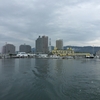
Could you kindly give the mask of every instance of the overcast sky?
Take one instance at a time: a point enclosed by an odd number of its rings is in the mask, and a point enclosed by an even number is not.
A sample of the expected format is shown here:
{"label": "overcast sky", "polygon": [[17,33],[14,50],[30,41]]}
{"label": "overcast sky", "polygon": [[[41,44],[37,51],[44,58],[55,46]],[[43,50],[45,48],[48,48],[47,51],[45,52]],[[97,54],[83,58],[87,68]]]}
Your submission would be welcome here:
{"label": "overcast sky", "polygon": [[19,45],[24,44],[24,43],[33,46],[31,47],[35,47],[35,41],[38,37],[40,34],[40,36],[44,35],[49,37],[50,39],[51,37],[51,43],[54,47],[55,46],[55,42],[57,38],[63,39],[64,46],[68,45],[79,46],[100,46],[100,0],[0,0],[0,49],[6,42],[9,43],[14,44],[18,50]]}

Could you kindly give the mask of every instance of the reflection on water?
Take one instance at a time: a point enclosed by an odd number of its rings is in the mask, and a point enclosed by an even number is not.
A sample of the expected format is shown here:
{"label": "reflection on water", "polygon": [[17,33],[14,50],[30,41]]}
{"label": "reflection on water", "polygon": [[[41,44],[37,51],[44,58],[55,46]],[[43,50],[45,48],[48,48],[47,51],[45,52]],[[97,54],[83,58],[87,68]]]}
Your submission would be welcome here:
{"label": "reflection on water", "polygon": [[63,67],[63,60],[61,59],[57,59],[56,62],[56,67],[55,67],[57,71],[58,76],[61,75]]}
{"label": "reflection on water", "polygon": [[32,71],[34,74],[35,75],[38,77],[40,77],[44,78],[48,76],[48,70],[49,72],[48,67],[49,69],[48,60],[46,59],[35,59],[35,69],[32,70]]}
{"label": "reflection on water", "polygon": [[7,75],[7,77],[9,73],[9,75],[13,75],[13,74],[15,71],[15,59],[1,59],[1,65],[2,75]]}
{"label": "reflection on water", "polygon": [[99,100],[100,98],[100,60],[89,60],[83,59],[79,60],[73,59],[67,60],[69,59],[37,59],[29,58],[21,59],[23,58],[19,59],[0,59],[0,100]]}
{"label": "reflection on water", "polygon": [[19,69],[18,67],[19,72],[24,73],[22,74],[26,74],[29,70],[30,72],[31,64],[31,59],[23,58],[25,59],[18,59],[19,61],[18,60],[19,64]]}
{"label": "reflection on water", "polygon": [[6,67],[15,67],[15,59],[1,59],[2,67],[2,68],[4,67],[8,68]]}
{"label": "reflection on water", "polygon": [[[35,66],[32,70],[32,71],[35,76],[33,83],[33,89],[34,87],[33,91],[34,89],[33,94],[33,98],[37,99],[38,100],[51,100],[50,97],[51,94],[52,96],[52,92],[51,91],[52,87],[51,83],[48,82],[49,74],[49,65],[50,67],[49,63],[50,64],[48,60],[49,59],[35,59]],[[51,86],[51,90],[50,87],[50,85]]]}
{"label": "reflection on water", "polygon": [[49,70],[47,69],[49,68],[48,61],[47,59],[36,59],[35,62],[35,67],[40,74],[47,74]]}

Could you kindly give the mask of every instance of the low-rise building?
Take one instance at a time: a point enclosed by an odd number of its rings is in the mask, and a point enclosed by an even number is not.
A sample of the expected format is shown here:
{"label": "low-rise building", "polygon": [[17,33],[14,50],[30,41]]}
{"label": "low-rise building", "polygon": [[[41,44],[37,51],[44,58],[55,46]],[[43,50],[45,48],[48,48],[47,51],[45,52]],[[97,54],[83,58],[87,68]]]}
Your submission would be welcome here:
{"label": "low-rise building", "polygon": [[60,56],[82,56],[87,57],[85,56],[90,56],[90,53],[75,53],[73,49],[72,48],[68,48],[65,50],[59,50],[56,48],[55,47],[53,51],[52,49],[52,54]]}
{"label": "low-rise building", "polygon": [[74,55],[74,50],[73,50],[70,48],[69,48],[66,50],[59,50],[56,48],[55,47],[53,51],[52,49],[52,53],[60,56],[65,56],[69,55],[70,56]]}

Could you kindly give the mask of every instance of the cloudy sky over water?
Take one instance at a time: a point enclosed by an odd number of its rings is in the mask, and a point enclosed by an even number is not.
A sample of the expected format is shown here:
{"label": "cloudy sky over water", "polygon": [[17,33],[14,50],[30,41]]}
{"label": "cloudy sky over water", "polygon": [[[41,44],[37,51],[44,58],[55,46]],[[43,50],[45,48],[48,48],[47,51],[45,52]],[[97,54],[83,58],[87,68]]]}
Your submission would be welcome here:
{"label": "cloudy sky over water", "polygon": [[38,37],[40,34],[40,36],[45,35],[51,38],[52,44],[53,45],[55,46],[55,42],[57,38],[63,39],[64,45],[83,46],[100,46],[100,0],[0,0],[0,49],[7,42],[13,44],[18,48],[20,44],[28,44],[32,46],[33,47],[35,47],[35,41]]}

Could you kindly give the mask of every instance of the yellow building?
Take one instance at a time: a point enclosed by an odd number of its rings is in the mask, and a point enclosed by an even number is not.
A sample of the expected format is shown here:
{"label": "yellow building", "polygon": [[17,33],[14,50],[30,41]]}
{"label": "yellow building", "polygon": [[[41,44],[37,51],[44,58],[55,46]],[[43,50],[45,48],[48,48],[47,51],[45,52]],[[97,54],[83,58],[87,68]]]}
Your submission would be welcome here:
{"label": "yellow building", "polygon": [[56,48],[55,47],[53,51],[52,49],[52,53],[56,55],[63,56],[65,56],[70,55],[68,56],[74,55],[74,50],[73,50],[70,48],[69,48],[66,50],[59,50]]}
{"label": "yellow building", "polygon": [[53,51],[52,49],[52,54],[60,56],[90,56],[90,53],[74,53],[74,50],[72,48],[68,48],[65,50],[59,50],[56,48],[55,47]]}

